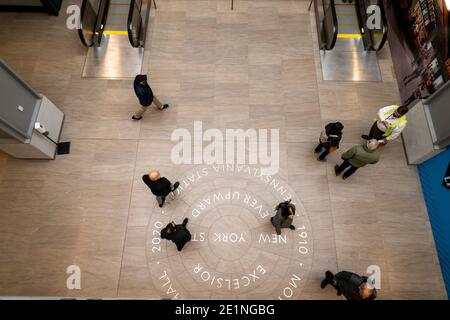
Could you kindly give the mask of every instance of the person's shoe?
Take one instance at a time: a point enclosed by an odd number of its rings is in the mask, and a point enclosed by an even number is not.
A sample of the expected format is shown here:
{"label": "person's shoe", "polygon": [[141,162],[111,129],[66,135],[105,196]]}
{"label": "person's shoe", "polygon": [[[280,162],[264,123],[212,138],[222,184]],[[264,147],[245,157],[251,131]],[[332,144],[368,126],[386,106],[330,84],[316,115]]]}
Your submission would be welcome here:
{"label": "person's shoe", "polygon": [[318,159],[317,157],[317,161],[324,162],[326,162],[326,159],[323,159],[319,157]]}
{"label": "person's shoe", "polygon": [[186,226],[189,220],[190,219],[186,218],[184,219],[182,224],[184,225],[182,226]]}
{"label": "person's shoe", "polygon": [[159,205],[160,208],[164,207],[163,206],[163,204]]}
{"label": "person's shoe", "polygon": [[369,136],[365,134],[363,134],[362,136],[361,134],[361,138],[365,140],[369,140]]}
{"label": "person's shoe", "polygon": [[178,181],[174,183],[172,193],[174,191],[179,187],[180,183]]}
{"label": "person's shoe", "polygon": [[164,104],[162,108],[159,110],[163,110],[169,107],[169,104]]}
{"label": "person's shoe", "polygon": [[142,119],[142,116],[138,117],[135,117],[133,114],[132,119],[137,121]]}
{"label": "person's shoe", "polygon": [[344,175],[343,175],[342,179],[345,180],[349,177]]}
{"label": "person's shoe", "polygon": [[340,174],[339,172],[338,174],[338,170],[339,166],[337,165],[335,165],[334,169],[336,177],[337,176],[341,175]]}
{"label": "person's shoe", "polygon": [[295,226],[291,225],[290,224],[289,229],[294,230],[296,229]]}

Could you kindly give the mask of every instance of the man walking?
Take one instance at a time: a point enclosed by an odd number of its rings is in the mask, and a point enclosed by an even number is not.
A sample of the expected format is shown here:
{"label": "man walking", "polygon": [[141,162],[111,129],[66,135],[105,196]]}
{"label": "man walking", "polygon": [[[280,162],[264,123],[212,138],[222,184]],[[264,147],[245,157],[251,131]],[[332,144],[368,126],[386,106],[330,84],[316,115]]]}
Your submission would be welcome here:
{"label": "man walking", "polygon": [[382,108],[378,111],[377,118],[372,127],[370,131],[369,135],[362,135],[362,138],[366,140],[375,139],[379,141],[379,143],[386,144],[390,141],[394,140],[399,136],[406,126],[407,122],[406,115],[408,111],[408,107],[404,106],[393,105]]}
{"label": "man walking", "polygon": [[154,96],[153,92],[149,85],[147,81],[147,75],[136,75],[134,82],[134,87],[135,93],[138,98],[141,105],[140,109],[132,116],[132,120],[142,120],[142,115],[146,112],[148,107],[153,103],[161,110],[165,109],[169,107],[168,103],[163,105],[156,96]]}
{"label": "man walking", "polygon": [[344,160],[340,166],[336,165],[335,168],[335,173],[338,177],[345,169],[350,168],[344,173],[343,178],[344,180],[351,176],[356,170],[369,164],[376,164],[379,160],[380,154],[377,149],[379,145],[378,140],[373,139],[362,145],[358,145],[354,146],[344,153],[341,158]]}
{"label": "man walking", "polygon": [[191,235],[189,231],[186,227],[189,218],[185,218],[182,224],[176,225],[173,221],[167,225],[164,229],[161,230],[161,238],[164,239],[170,240],[176,244],[178,252],[182,250],[185,244],[191,240]]}
{"label": "man walking", "polygon": [[341,271],[335,275],[330,271],[326,271],[325,275],[325,279],[323,279],[320,286],[323,289],[329,284],[334,287],[337,291],[337,296],[343,295],[348,300],[374,300],[377,296],[377,291],[372,285],[368,283],[368,277],[358,275],[354,273],[346,271]]}
{"label": "man walking", "polygon": [[164,177],[160,177],[159,171],[152,171],[147,175],[143,175],[142,179],[146,185],[150,188],[151,192],[156,196],[159,207],[163,207],[166,198],[170,193],[174,191],[178,188],[180,183],[176,181],[173,185],[168,179]]}

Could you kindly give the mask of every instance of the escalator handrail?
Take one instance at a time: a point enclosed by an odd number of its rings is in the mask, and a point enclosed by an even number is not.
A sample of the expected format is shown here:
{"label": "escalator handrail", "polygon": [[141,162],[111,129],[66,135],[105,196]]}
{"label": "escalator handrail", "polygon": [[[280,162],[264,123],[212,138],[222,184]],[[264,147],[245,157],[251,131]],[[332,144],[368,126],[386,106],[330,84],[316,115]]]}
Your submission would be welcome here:
{"label": "escalator handrail", "polygon": [[[326,18],[326,11],[325,7],[324,0],[313,0],[314,4],[314,8],[316,17],[316,22],[318,35],[320,42],[320,49],[332,50],[336,43],[338,35],[338,22],[335,4],[334,0],[329,0],[330,2],[331,14],[332,12],[333,28],[332,32],[333,36],[330,46],[322,37],[322,29],[320,29],[324,27],[323,21],[324,22]],[[323,20],[320,20],[318,1],[322,2],[321,3],[321,7],[323,14]]]}
{"label": "escalator handrail", "polygon": [[372,44],[371,49],[375,51],[378,51],[382,49],[384,45],[387,40],[388,32],[388,26],[385,12],[383,4],[378,0],[378,6],[379,4],[382,19],[383,27],[382,25],[383,35],[382,40],[381,40],[379,45],[378,48],[374,48],[373,43],[372,41]]}
{"label": "escalator handrail", "polygon": [[[90,45],[86,43],[85,38],[83,32],[83,19],[87,4],[89,0],[83,0],[80,13],[80,23],[79,27],[78,32],[80,39],[82,42],[86,47],[90,47],[94,45],[94,41],[92,41],[92,43]],[[95,31],[94,29],[93,32]]]}
{"label": "escalator handrail", "polygon": [[[131,0],[127,24],[127,28],[129,41],[132,46],[136,48],[140,46],[138,42],[137,46],[134,42],[132,34],[132,25],[134,14],[135,0]],[[139,32],[138,37],[138,39],[140,42],[142,25],[141,25]],[[139,14],[141,13],[142,5],[142,0],[141,3],[141,8],[139,8]],[[142,24],[142,16],[141,18],[141,24]]]}
{"label": "escalator handrail", "polygon": [[330,0],[330,4],[332,9],[333,21],[333,40],[331,45],[329,49],[328,47],[327,50],[332,50],[334,47],[336,43],[338,34],[338,22],[335,4],[334,0]]}

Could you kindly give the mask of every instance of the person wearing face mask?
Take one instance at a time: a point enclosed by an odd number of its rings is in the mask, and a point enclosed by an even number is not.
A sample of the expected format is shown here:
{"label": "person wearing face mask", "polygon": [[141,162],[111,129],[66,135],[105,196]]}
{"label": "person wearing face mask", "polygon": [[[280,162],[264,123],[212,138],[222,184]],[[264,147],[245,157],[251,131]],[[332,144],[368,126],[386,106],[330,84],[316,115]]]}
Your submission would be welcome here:
{"label": "person wearing face mask", "polygon": [[361,137],[366,140],[375,139],[382,144],[386,144],[391,141],[395,140],[399,136],[406,126],[407,122],[407,117],[406,115],[409,110],[406,106],[393,105],[382,108],[378,111],[377,117],[370,131],[369,135],[362,135]]}
{"label": "person wearing face mask", "polygon": [[290,228],[291,230],[295,230],[295,226],[292,224],[295,214],[296,209],[295,205],[291,203],[291,200],[280,203],[275,207],[276,212],[275,216],[271,218],[271,224],[275,227],[277,235],[281,235],[281,228]]}
{"label": "person wearing face mask", "polygon": [[178,251],[182,250],[185,244],[191,240],[191,235],[189,231],[186,227],[189,218],[185,218],[182,224],[176,225],[173,221],[169,223],[166,227],[161,230],[161,238],[169,240],[175,243]]}
{"label": "person wearing face mask", "polygon": [[327,285],[331,285],[333,287],[337,290],[337,295],[339,296],[343,295],[347,300],[372,300],[376,299],[377,295],[377,291],[369,281],[368,277],[364,276],[360,276],[352,272],[344,271],[339,272],[335,275],[330,271],[326,271],[325,276],[320,285],[323,290]]}
{"label": "person wearing face mask", "polygon": [[380,157],[380,154],[378,150],[379,143],[376,139],[372,139],[361,145],[354,146],[344,153],[341,157],[344,161],[341,165],[335,165],[335,173],[337,177],[345,170],[346,170],[343,176],[344,180],[351,176],[355,172],[360,168],[365,166],[369,164],[374,164],[378,162]]}

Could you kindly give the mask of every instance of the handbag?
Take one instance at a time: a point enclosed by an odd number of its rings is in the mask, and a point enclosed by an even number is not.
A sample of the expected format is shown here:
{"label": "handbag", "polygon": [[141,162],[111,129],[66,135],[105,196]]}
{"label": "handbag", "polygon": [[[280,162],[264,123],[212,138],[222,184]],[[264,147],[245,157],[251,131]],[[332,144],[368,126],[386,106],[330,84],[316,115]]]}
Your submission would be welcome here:
{"label": "handbag", "polygon": [[328,141],[328,137],[325,132],[326,131],[322,131],[320,135],[319,140],[322,143],[326,143]]}

